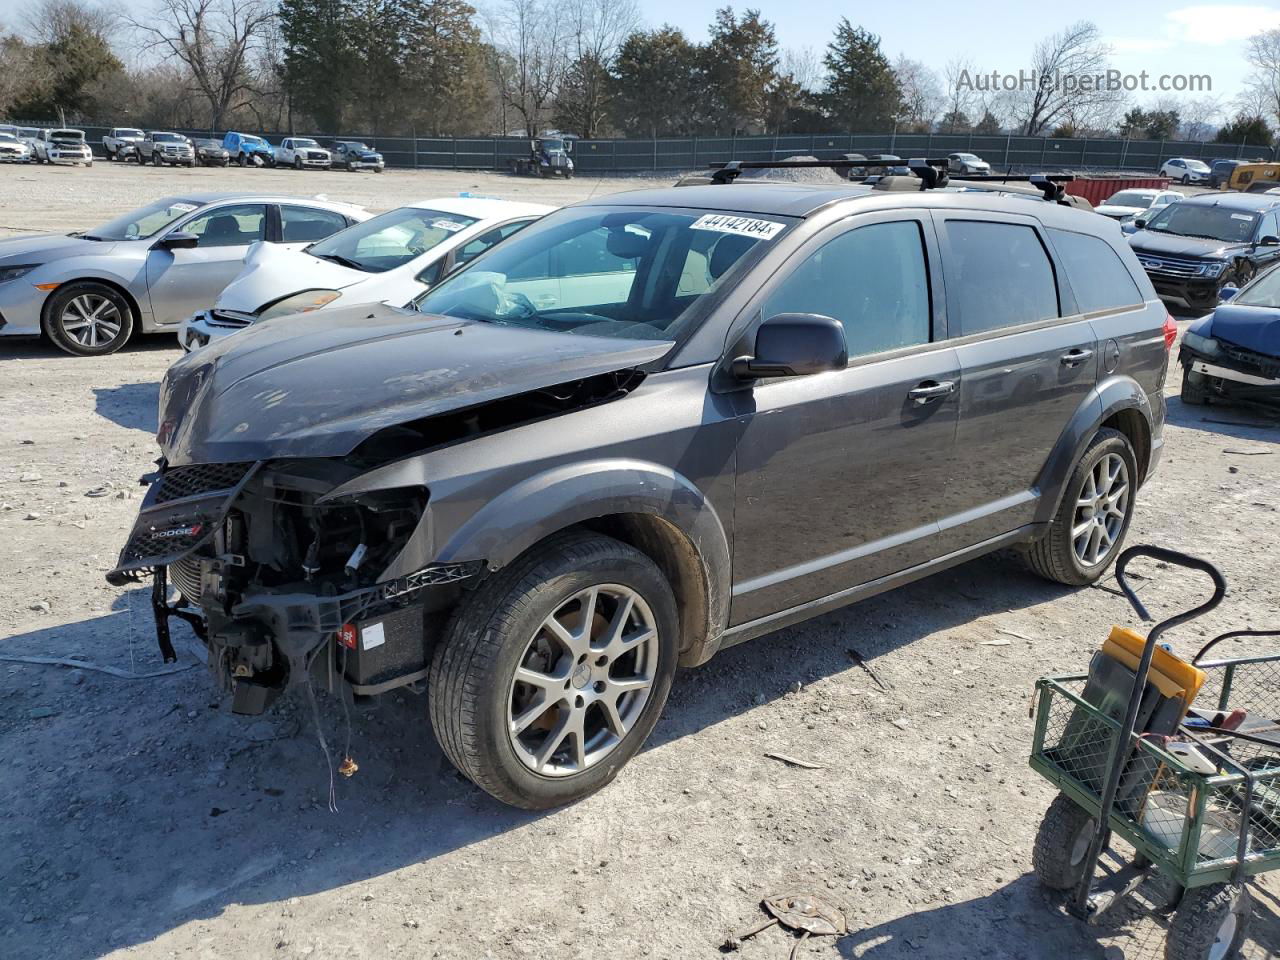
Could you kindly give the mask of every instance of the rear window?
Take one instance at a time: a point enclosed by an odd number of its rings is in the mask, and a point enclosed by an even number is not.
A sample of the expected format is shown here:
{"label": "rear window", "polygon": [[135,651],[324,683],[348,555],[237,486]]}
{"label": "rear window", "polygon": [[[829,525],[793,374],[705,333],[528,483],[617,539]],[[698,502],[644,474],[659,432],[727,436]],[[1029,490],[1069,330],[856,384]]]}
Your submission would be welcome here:
{"label": "rear window", "polygon": [[1050,228],[1049,234],[1067,274],[1080,311],[1084,313],[1141,305],[1143,298],[1132,276],[1114,249],[1098,237]]}
{"label": "rear window", "polygon": [[947,287],[953,294],[959,313],[960,337],[1048,319],[1059,316],[1057,290],[1052,264],[1035,230],[1026,225],[983,221],[946,220],[946,231],[951,252],[951,263],[946,265]]}

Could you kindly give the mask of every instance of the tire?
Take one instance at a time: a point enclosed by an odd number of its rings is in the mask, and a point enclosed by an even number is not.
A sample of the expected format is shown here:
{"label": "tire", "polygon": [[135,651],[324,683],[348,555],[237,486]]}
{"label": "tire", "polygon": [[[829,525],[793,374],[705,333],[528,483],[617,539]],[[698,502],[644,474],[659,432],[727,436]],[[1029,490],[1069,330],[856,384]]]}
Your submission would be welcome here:
{"label": "tire", "polygon": [[293,164],[294,169],[297,171],[301,171],[303,168],[303,164],[300,158],[295,157]]}
{"label": "tire", "polygon": [[1247,937],[1252,901],[1247,888],[1243,885],[1216,884],[1187,891],[1172,918],[1166,937],[1165,960],[1229,960],[1238,956]]}
{"label": "tire", "polygon": [[1051,890],[1067,890],[1075,888],[1084,876],[1087,866],[1085,859],[1093,831],[1093,818],[1066,795],[1060,793],[1052,801],[1042,820],[1033,845],[1032,859],[1033,871],[1042,884]]}
{"label": "tire", "polygon": [[248,162],[247,155],[243,152],[238,153],[238,165],[242,168],[246,167]]}
{"label": "tire", "polygon": [[[661,713],[675,671],[679,644],[679,621],[672,589],[654,562],[634,548],[604,536],[568,532],[543,542],[488,579],[459,605],[445,639],[437,646],[430,669],[430,712],[435,735],[446,756],[471,781],[504,803],[534,811],[577,801],[608,784],[645,741]],[[606,623],[617,615],[623,591],[633,596],[626,624],[643,623],[657,632],[606,663],[608,646],[592,647]],[[575,651],[582,634],[555,616],[561,641],[545,627],[555,614],[582,617],[579,598],[598,587],[592,635]],[[604,705],[613,669],[621,663],[631,677],[647,676],[649,685],[630,692],[613,691],[613,717],[621,727],[608,725]],[[517,667],[550,681],[549,687],[515,681]],[[524,719],[524,733],[510,732],[517,715]],[[576,718],[586,725],[576,736],[567,724]]]}
{"label": "tire", "polygon": [[382,167],[375,167],[374,172],[378,174],[382,174],[384,172],[384,168]]}
{"label": "tire", "polygon": [[1193,372],[1188,365],[1184,365],[1180,391],[1180,399],[1185,404],[1198,406],[1207,403],[1208,390],[1203,383],[1203,375]]}
{"label": "tire", "polygon": [[[100,356],[118,351],[128,340],[135,326],[132,310],[126,298],[115,288],[92,281],[74,281],[61,285],[45,304],[43,328],[53,344],[67,353],[78,356]],[[88,320],[87,314],[96,314],[97,320]]]}
{"label": "tire", "polygon": [[[1104,428],[1098,431],[1075,466],[1065,486],[1061,502],[1046,534],[1028,549],[1028,560],[1033,570],[1046,579],[1071,586],[1084,586],[1094,583],[1104,574],[1119,552],[1132,519],[1138,478],[1136,456],[1128,439],[1116,429]],[[1106,476],[1092,477],[1103,460],[1107,461]],[[1123,465],[1123,475],[1118,469],[1114,478],[1107,480],[1117,461]],[[1094,497],[1088,492],[1104,486],[1108,487]],[[1094,501],[1090,506],[1083,503],[1085,496]],[[1081,530],[1080,536],[1073,536],[1073,530]],[[1092,522],[1088,529],[1083,529],[1086,521]]]}
{"label": "tire", "polygon": [[106,159],[109,163],[117,160],[116,152],[109,147],[104,147],[104,151],[106,155]]}
{"label": "tire", "polygon": [[1182,185],[1189,185],[1191,181],[1189,174],[1184,174],[1180,181]]}

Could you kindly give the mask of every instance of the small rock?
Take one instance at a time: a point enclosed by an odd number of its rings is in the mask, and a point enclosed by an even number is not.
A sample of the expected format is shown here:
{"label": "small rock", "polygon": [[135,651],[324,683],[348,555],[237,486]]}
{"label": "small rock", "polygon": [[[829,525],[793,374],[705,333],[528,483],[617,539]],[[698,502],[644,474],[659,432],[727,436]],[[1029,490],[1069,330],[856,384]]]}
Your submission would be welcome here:
{"label": "small rock", "polygon": [[41,600],[30,604],[29,609],[36,612],[45,613],[51,612],[51,605],[46,601]]}
{"label": "small rock", "polygon": [[129,495],[126,491],[122,490],[116,493],[116,499],[128,499]]}
{"label": "small rock", "polygon": [[65,488],[69,486],[68,482],[64,480],[58,482],[58,488]]}
{"label": "small rock", "polygon": [[789,688],[791,693],[797,693],[801,692],[803,686],[801,682],[797,680],[792,682]]}
{"label": "small rock", "polygon": [[37,472],[28,472],[20,475],[19,480],[22,482],[37,482],[43,479],[41,474]]}
{"label": "small rock", "polygon": [[97,498],[106,496],[110,491],[109,487],[105,486],[99,486],[86,491],[85,496],[91,498]]}
{"label": "small rock", "polygon": [[33,511],[29,512],[25,515],[25,520],[36,520],[41,519],[42,515],[38,512]]}
{"label": "small rock", "polygon": [[1239,474],[1239,468],[1233,465],[1228,467],[1228,472],[1232,474]]}
{"label": "small rock", "polygon": [[910,724],[909,720],[904,717],[900,717],[891,721],[892,725],[901,730],[905,730],[909,728]]}
{"label": "small rock", "polygon": [[22,439],[18,442],[22,445],[34,445],[35,441],[31,439]]}

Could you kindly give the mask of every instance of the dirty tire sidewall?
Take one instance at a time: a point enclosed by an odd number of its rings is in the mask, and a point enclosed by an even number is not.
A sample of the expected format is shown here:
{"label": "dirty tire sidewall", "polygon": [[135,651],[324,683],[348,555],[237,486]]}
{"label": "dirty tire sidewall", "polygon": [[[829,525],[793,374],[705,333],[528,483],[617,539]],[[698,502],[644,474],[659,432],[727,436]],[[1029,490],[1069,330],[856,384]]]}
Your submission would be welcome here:
{"label": "dirty tire sidewall", "polygon": [[[73,281],[62,285],[51,294],[45,308],[43,325],[46,335],[53,344],[67,353],[78,356],[98,356],[114,353],[127,343],[133,331],[134,321],[132,310],[126,298],[118,291],[110,286],[90,281]],[[63,328],[62,317],[67,305],[75,298],[86,294],[110,299],[117,309],[120,320],[120,330],[112,340],[92,347],[80,343]]]}
{"label": "dirty tire sidewall", "polygon": [[1090,814],[1064,794],[1058,794],[1047,809],[1034,841],[1032,856],[1033,871],[1042,884],[1052,890],[1072,890],[1080,881],[1087,867],[1083,859],[1072,862],[1082,837],[1092,839],[1092,822]]}
{"label": "dirty tire sidewall", "polygon": [[[555,537],[535,547],[494,575],[461,603],[446,637],[435,650],[431,667],[429,698],[434,732],[445,754],[463,774],[498,800],[527,809],[547,809],[576,801],[606,786],[643,745],[662,712],[676,668],[679,644],[679,618],[671,587],[654,562],[636,549],[606,536],[574,533]],[[651,695],[631,730],[609,755],[576,775],[552,778],[536,774],[518,758],[507,733],[510,688],[516,667],[542,621],[568,598],[593,584],[618,583],[637,591],[648,603],[660,634],[658,664]]]}
{"label": "dirty tire sidewall", "polygon": [[[1071,586],[1086,586],[1099,580],[1111,566],[1121,551],[1135,512],[1137,495],[1140,484],[1135,453],[1127,437],[1115,429],[1103,428],[1098,431],[1077,462],[1065,486],[1060,505],[1046,534],[1030,547],[1027,557],[1033,570],[1047,579]],[[1076,556],[1071,535],[1078,494],[1088,473],[1098,461],[1109,453],[1116,453],[1123,459],[1128,472],[1130,485],[1126,515],[1110,550],[1102,561],[1091,566],[1084,566]]]}
{"label": "dirty tire sidewall", "polygon": [[[1252,903],[1248,888],[1229,884],[1219,884],[1188,890],[1174,913],[1166,937],[1165,960],[1209,960],[1211,955],[1237,959],[1247,938]],[[1233,912],[1237,914],[1233,933],[1226,948],[1215,950],[1215,942],[1224,923]]]}

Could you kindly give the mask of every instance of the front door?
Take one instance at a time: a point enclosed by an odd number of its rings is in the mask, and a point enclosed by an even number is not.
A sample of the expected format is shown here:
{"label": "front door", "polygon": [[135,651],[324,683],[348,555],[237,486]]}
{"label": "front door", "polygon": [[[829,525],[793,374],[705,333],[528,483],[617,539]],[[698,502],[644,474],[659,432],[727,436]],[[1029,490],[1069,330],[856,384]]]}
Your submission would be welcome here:
{"label": "front door", "polygon": [[243,259],[250,244],[266,238],[267,205],[259,203],[228,205],[205,211],[175,226],[171,232],[191,232],[200,239],[196,248],[171,250],[154,245],[147,258],[147,278],[152,309],[157,326],[170,326],[212,306],[222,291],[241,272]]}
{"label": "front door", "polygon": [[937,251],[930,219],[896,214],[835,226],[810,241],[763,293],[756,306],[763,318],[783,313],[815,313],[836,318],[844,324],[850,359],[846,369],[815,376],[759,381],[753,389],[753,405],[738,446],[731,622],[738,625],[836,593],[931,559],[957,420],[960,373],[956,352],[944,342],[942,304],[935,303]]}

